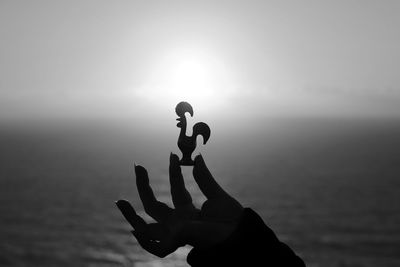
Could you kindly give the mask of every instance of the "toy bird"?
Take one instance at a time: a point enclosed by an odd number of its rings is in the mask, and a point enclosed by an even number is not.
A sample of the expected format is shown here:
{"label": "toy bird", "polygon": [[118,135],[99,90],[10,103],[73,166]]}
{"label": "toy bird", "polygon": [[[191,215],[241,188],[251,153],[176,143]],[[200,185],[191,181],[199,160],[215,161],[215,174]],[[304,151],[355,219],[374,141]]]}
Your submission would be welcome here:
{"label": "toy bird", "polygon": [[194,165],[194,161],[192,160],[191,155],[196,147],[196,140],[198,135],[201,135],[203,138],[203,144],[206,144],[210,136],[211,131],[207,124],[203,122],[199,122],[194,125],[193,128],[192,136],[187,136],[186,133],[187,123],[185,115],[188,112],[193,118],[193,109],[191,105],[187,102],[179,102],[175,109],[176,114],[180,117],[176,120],[178,121],[177,127],[181,129],[177,144],[182,153],[182,158],[180,161],[180,165],[186,166],[190,166]]}

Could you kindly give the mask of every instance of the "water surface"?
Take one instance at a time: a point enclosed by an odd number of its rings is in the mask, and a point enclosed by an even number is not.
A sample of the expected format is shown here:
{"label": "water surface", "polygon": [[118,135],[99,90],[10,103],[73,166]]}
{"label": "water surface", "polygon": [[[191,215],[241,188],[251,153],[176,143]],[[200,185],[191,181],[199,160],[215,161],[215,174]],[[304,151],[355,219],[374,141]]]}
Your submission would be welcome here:
{"label": "water surface", "polygon": [[[220,183],[235,197],[245,205],[254,208],[282,240],[286,242],[311,266],[337,267],[341,266],[400,266],[400,122],[394,120],[306,119],[263,119],[255,127],[249,122],[242,125],[214,123],[211,127],[213,131],[209,144],[201,149],[206,161]],[[155,131],[149,126],[134,127],[128,122],[70,121],[39,125],[1,126],[0,132],[0,266],[186,266],[185,256],[190,248],[183,248],[165,259],[160,260],[143,251],[129,233],[130,228],[114,205],[114,201],[120,198],[128,198],[138,210],[143,213],[136,190],[132,170],[133,160],[149,168],[152,184],[160,200],[170,203],[167,169],[169,151],[176,151],[177,128]],[[200,206],[204,199],[187,169],[185,173],[187,186],[192,193],[196,204]]]}

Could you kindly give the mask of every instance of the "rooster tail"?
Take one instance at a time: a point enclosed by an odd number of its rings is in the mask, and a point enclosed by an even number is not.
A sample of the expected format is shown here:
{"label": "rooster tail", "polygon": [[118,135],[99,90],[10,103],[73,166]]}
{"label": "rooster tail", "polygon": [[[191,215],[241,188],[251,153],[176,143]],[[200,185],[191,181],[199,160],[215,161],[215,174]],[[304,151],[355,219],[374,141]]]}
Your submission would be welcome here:
{"label": "rooster tail", "polygon": [[201,135],[203,138],[203,144],[206,144],[208,140],[210,137],[211,131],[209,127],[206,123],[201,122],[197,122],[193,127],[193,135],[195,138],[199,135]]}

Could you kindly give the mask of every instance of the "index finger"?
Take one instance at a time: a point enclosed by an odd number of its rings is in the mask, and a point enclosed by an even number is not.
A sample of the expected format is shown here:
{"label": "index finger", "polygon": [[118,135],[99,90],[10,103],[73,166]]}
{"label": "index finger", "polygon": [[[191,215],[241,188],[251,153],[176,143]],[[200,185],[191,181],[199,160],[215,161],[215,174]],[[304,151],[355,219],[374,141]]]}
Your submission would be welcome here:
{"label": "index finger", "polygon": [[157,221],[162,222],[166,221],[170,215],[172,213],[173,209],[169,207],[164,203],[157,200],[150,185],[148,176],[147,171],[144,167],[135,164],[136,181],[138,192],[143,204],[145,212]]}

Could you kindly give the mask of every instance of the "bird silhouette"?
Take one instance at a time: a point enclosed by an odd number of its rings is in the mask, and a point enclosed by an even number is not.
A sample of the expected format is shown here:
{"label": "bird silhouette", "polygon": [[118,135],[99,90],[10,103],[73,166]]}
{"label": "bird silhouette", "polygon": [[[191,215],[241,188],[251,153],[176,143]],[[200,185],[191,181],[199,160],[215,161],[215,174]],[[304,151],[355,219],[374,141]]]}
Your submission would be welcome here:
{"label": "bird silhouette", "polygon": [[186,136],[187,123],[186,119],[185,114],[188,113],[193,117],[194,112],[192,106],[187,102],[179,102],[175,109],[176,114],[179,116],[177,126],[177,127],[181,129],[177,144],[182,153],[182,158],[180,161],[180,165],[189,166],[194,165],[194,161],[192,160],[191,155],[195,149],[197,144],[196,141],[198,135],[201,135],[203,138],[203,144],[206,144],[210,136],[211,131],[208,125],[203,122],[199,122],[194,125],[193,128],[192,136]]}

